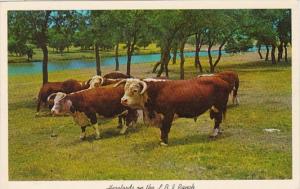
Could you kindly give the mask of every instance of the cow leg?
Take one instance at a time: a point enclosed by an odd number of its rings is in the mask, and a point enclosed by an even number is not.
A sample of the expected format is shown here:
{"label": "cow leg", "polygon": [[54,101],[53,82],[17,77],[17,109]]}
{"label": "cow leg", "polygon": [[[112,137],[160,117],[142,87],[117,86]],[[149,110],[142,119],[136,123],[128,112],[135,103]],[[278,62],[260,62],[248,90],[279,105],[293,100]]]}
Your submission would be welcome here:
{"label": "cow leg", "polygon": [[160,145],[163,146],[167,146],[168,144],[168,134],[169,134],[173,119],[174,114],[169,114],[171,115],[165,115],[162,121],[162,127],[160,128],[161,132],[161,140]]}
{"label": "cow leg", "polygon": [[85,126],[81,127],[81,129],[80,140],[84,140],[86,137],[86,126]]}
{"label": "cow leg", "polygon": [[95,139],[100,139],[100,135],[99,126],[97,122],[97,118],[95,113],[87,113],[86,115],[88,116],[93,127],[95,129],[96,135]]}
{"label": "cow leg", "polygon": [[118,124],[117,128],[122,128],[123,126],[122,119],[124,118],[122,116],[118,116]]}
{"label": "cow leg", "polygon": [[126,116],[122,115],[121,118],[121,123],[123,119],[125,123],[126,124],[122,124],[121,127],[120,134],[125,134],[128,128],[128,124],[129,125],[127,121],[128,113]]}
{"label": "cow leg", "polygon": [[98,123],[94,124],[93,125],[94,130],[95,128],[96,136],[95,138],[96,140],[102,138],[100,136],[100,132]]}
{"label": "cow leg", "polygon": [[213,120],[214,118],[214,128],[212,134],[211,133],[210,137],[216,137],[220,132],[220,127],[219,129],[220,124],[222,121],[222,112],[218,110],[217,112],[217,108],[214,109],[211,109],[210,112],[210,116]]}

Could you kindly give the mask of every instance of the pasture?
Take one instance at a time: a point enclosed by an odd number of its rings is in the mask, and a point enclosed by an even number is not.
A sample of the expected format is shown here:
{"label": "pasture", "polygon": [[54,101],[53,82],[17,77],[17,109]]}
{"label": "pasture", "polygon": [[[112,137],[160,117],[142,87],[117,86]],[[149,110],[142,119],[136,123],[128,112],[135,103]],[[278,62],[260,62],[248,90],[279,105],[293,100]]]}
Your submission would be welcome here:
{"label": "pasture", "polygon": [[[213,127],[213,122],[209,117],[208,113],[201,115],[195,123],[193,119],[178,119],[174,121],[169,136],[169,147],[159,147],[159,141],[160,129],[138,124],[136,128],[130,128],[126,135],[119,135],[117,127],[117,118],[103,121],[101,128],[102,139],[94,141],[94,129],[87,128],[87,141],[79,141],[80,128],[74,124],[71,117],[55,117],[49,116],[35,117],[36,105],[34,98],[37,94],[41,85],[41,74],[24,75],[9,77],[8,99],[9,111],[9,180],[116,180],[155,179],[159,180],[174,179],[292,179],[292,141],[291,64],[279,63],[275,65],[259,60],[257,53],[245,53],[245,54],[222,57],[218,70],[233,70],[239,73],[241,83],[239,91],[240,106],[231,106],[230,100],[225,122],[220,125],[225,132],[215,140],[208,137]],[[49,72],[49,81],[60,81],[70,78],[85,80],[95,74],[95,69],[84,69],[53,72]],[[132,65],[132,75],[139,77],[155,76],[151,73],[153,63]],[[187,58],[185,66],[185,77],[190,78],[196,76],[192,58]],[[170,62],[170,75],[172,79],[179,78],[179,62],[173,66]],[[264,132],[268,128],[280,129],[280,132]],[[106,66],[102,71],[106,73],[114,69]],[[207,59],[202,58],[202,63],[207,70]],[[120,67],[124,73],[126,64]],[[58,137],[50,136],[53,131]]]}

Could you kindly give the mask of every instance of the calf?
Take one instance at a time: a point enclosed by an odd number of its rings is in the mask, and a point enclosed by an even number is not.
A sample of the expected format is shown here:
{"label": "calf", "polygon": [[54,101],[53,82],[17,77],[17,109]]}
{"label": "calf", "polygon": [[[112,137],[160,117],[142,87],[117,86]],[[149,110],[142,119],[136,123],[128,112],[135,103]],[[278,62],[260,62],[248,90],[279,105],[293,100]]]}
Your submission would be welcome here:
{"label": "calf", "polygon": [[168,145],[168,136],[174,116],[179,117],[194,118],[210,109],[211,114],[211,118],[215,120],[214,129],[212,135],[214,137],[218,135],[219,131],[219,126],[226,111],[226,106],[230,90],[228,83],[217,77],[200,77],[188,80],[178,80],[174,81],[168,80],[145,81],[137,79],[131,79],[123,80],[116,84],[115,87],[124,82],[126,82],[124,89],[125,93],[121,100],[122,104],[134,109],[143,109],[149,120],[153,119],[160,120],[161,126],[161,145]]}
{"label": "calf", "polygon": [[82,139],[84,139],[86,135],[85,132],[87,126],[94,126],[96,133],[96,139],[100,139],[100,133],[97,122],[97,114],[104,117],[109,118],[122,114],[126,114],[126,124],[123,128],[120,133],[124,134],[129,124],[137,120],[136,111],[129,108],[127,108],[120,103],[122,97],[124,93],[123,87],[119,87],[115,88],[111,87],[103,88],[96,88],[84,90],[69,94],[58,92],[54,99],[54,105],[51,110],[51,114],[57,115],[69,113],[73,116],[75,122],[80,126],[82,131],[80,137]]}

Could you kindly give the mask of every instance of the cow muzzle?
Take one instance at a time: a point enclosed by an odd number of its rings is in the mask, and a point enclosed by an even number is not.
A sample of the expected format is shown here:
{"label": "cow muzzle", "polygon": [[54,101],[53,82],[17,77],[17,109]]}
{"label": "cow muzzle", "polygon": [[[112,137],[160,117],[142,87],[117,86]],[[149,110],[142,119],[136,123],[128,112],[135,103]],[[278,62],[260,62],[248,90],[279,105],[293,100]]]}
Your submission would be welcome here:
{"label": "cow muzzle", "polygon": [[121,104],[125,106],[128,106],[128,99],[125,98],[121,98]]}

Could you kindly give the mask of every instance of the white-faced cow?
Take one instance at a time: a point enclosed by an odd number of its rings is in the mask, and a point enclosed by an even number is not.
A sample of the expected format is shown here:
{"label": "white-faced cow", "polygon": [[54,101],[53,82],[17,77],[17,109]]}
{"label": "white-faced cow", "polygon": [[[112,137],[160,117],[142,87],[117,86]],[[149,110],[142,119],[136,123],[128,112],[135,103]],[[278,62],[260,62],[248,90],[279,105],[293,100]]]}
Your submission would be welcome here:
{"label": "white-faced cow", "polygon": [[137,79],[131,79],[123,80],[116,84],[115,87],[124,82],[126,82],[124,89],[125,93],[121,100],[121,103],[126,106],[136,109],[143,109],[146,115],[148,115],[149,119],[155,119],[161,122],[161,145],[168,145],[168,136],[174,116],[177,117],[194,118],[210,109],[210,117],[215,120],[214,130],[213,131],[212,136],[217,136],[219,132],[219,126],[226,111],[226,106],[230,90],[227,82],[217,77],[200,77],[188,80],[178,80],[174,81],[168,80],[145,81]]}
{"label": "white-faced cow", "polygon": [[124,134],[129,124],[137,119],[136,110],[133,110],[122,105],[120,101],[124,93],[123,87],[99,87],[101,88],[96,88],[84,90],[73,93],[68,94],[62,93],[52,94],[55,95],[54,101],[54,105],[51,110],[51,114],[57,115],[69,113],[73,116],[75,122],[80,126],[82,131],[80,137],[82,139],[84,139],[86,135],[85,132],[87,126],[94,126],[96,133],[96,139],[100,139],[100,133],[97,122],[97,115],[109,118],[126,113],[126,124],[123,128],[120,133]]}

